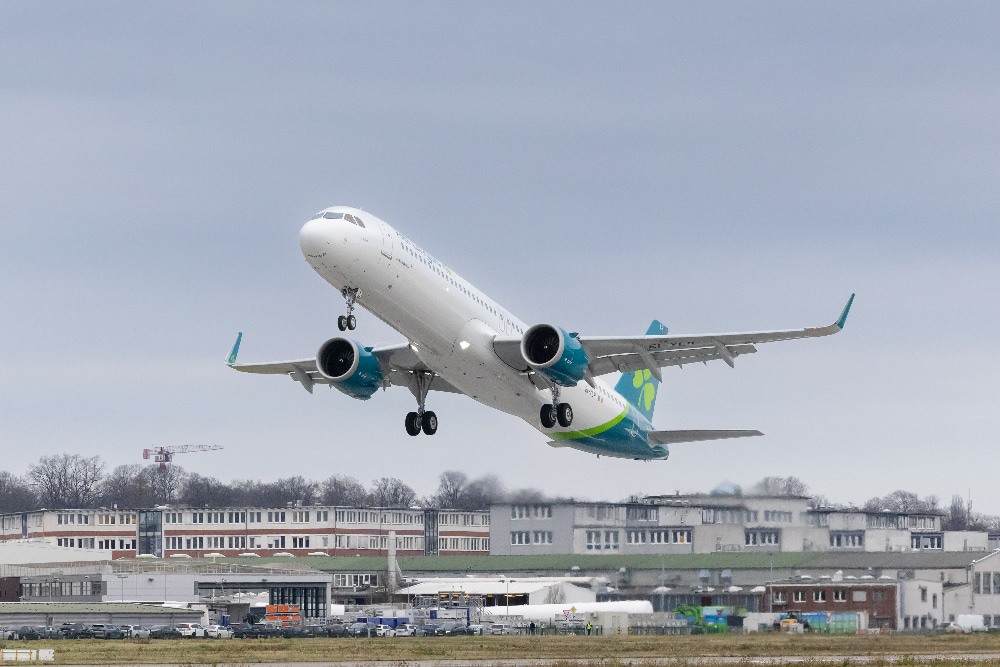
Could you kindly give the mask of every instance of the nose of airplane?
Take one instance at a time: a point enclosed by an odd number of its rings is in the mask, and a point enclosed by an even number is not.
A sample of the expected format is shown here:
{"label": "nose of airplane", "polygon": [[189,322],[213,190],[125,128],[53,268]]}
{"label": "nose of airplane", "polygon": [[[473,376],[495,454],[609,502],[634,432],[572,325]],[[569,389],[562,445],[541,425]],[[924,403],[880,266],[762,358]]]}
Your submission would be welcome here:
{"label": "nose of airplane", "polygon": [[320,218],[308,221],[300,230],[300,247],[303,253],[307,258],[320,256],[324,253],[328,234],[329,225],[329,221]]}

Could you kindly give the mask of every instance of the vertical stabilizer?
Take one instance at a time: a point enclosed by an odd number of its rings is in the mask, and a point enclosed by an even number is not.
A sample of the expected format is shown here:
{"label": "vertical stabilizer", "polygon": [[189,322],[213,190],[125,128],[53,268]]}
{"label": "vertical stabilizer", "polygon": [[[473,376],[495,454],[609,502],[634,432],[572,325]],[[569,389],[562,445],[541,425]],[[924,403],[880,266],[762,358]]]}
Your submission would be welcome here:
{"label": "vertical stabilizer", "polygon": [[[647,368],[630,373],[623,373],[614,389],[648,419],[652,419],[659,382]],[[665,335],[668,331],[667,327],[655,319],[647,330],[646,335]]]}

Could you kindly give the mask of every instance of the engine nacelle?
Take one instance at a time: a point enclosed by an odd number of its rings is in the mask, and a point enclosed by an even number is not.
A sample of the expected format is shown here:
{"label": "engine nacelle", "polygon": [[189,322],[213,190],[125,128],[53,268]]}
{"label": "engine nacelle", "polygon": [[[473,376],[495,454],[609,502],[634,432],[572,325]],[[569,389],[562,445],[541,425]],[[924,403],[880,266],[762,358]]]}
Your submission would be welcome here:
{"label": "engine nacelle", "polygon": [[522,355],[529,366],[556,384],[565,387],[573,387],[585,376],[589,363],[588,358],[578,339],[561,328],[546,324],[532,326],[524,335],[520,346]]}
{"label": "engine nacelle", "polygon": [[354,398],[366,400],[378,389],[383,386],[383,375],[377,360],[371,352],[371,348],[365,348],[356,342],[342,338],[333,338],[328,340],[320,347],[316,357],[317,370],[323,376],[332,381],[334,387]]}

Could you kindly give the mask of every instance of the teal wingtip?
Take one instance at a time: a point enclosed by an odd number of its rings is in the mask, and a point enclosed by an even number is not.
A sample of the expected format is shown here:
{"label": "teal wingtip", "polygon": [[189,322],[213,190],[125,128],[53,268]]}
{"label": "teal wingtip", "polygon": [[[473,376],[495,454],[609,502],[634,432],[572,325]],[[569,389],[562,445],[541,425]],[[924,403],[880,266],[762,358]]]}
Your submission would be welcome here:
{"label": "teal wingtip", "polygon": [[844,326],[854,299],[856,294],[852,293],[840,317],[836,323],[838,327],[842,329]]}
{"label": "teal wingtip", "polygon": [[239,331],[237,338],[231,351],[227,359],[227,364],[232,365],[236,363],[236,361],[243,333]]}

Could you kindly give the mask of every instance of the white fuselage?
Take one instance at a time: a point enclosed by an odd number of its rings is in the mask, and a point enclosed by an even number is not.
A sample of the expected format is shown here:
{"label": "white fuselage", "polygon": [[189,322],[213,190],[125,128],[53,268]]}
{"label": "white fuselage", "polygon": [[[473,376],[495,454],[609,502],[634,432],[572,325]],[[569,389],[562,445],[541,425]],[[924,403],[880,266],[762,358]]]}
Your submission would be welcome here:
{"label": "white fuselage", "polygon": [[529,328],[525,323],[383,221],[370,214],[349,207],[331,207],[328,212],[357,214],[364,228],[341,219],[318,218],[305,223],[300,233],[300,244],[306,259],[324,280],[342,292],[346,288],[361,289],[357,302],[406,337],[422,362],[456,388],[476,401],[506,413],[518,416],[550,437],[560,432],[577,432],[602,426],[629,410],[627,402],[608,385],[596,379],[594,389],[582,382],[575,387],[562,389],[561,401],[572,404],[575,418],[569,428],[541,429],[539,417],[540,407],[553,401],[550,389],[538,389],[526,374],[507,365],[494,352],[493,339],[498,336],[520,336]]}

